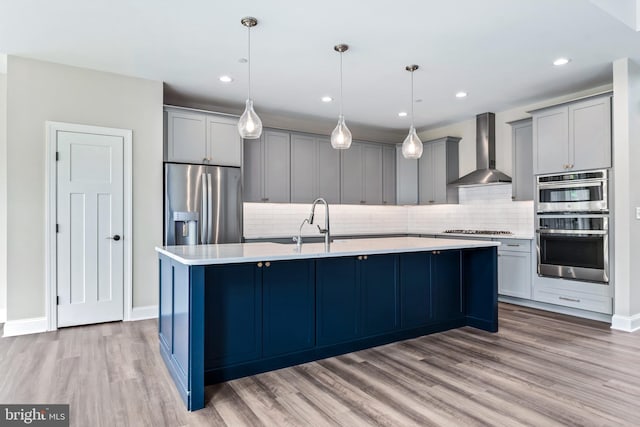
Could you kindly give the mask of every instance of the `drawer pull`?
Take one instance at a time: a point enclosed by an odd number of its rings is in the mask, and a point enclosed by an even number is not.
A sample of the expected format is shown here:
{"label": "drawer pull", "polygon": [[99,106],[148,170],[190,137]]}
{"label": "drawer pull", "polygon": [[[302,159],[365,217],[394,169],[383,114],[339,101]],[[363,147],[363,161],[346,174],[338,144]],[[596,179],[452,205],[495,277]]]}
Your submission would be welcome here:
{"label": "drawer pull", "polygon": [[517,244],[508,244],[505,246],[512,247],[518,247],[521,245]]}
{"label": "drawer pull", "polygon": [[560,300],[564,300],[566,301],[579,303],[580,301],[581,300],[576,298],[572,298],[560,296],[558,297]]}
{"label": "drawer pull", "polygon": [[267,261],[265,264],[266,267],[270,267],[271,263]]}
{"label": "drawer pull", "polygon": [[362,257],[364,258],[362,259],[367,260],[368,258],[368,256],[366,255]]}
{"label": "drawer pull", "polygon": [[258,268],[262,268],[263,264],[262,262],[258,262],[257,265]]}
{"label": "drawer pull", "polygon": [[362,260],[362,256],[358,256],[357,258],[358,260]]}

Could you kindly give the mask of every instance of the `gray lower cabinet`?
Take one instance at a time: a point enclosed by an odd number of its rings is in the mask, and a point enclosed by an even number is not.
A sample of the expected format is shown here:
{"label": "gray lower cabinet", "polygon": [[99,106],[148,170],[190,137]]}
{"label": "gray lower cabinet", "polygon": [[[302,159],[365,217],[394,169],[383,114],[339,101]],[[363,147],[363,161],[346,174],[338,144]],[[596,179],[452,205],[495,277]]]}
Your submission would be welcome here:
{"label": "gray lower cabinet", "polygon": [[383,197],[382,148],[381,144],[373,144],[358,142],[353,142],[350,148],[341,152],[342,158],[342,163],[341,202],[344,204],[382,204]]}
{"label": "gray lower cabinet", "polygon": [[533,200],[534,190],[533,157],[533,148],[532,119],[529,118],[510,123],[512,130],[512,163],[513,167],[512,178],[512,199],[516,201]]}
{"label": "gray lower cabinet", "polygon": [[302,134],[291,133],[291,203],[310,203],[318,197],[322,197],[330,203],[340,203],[340,164],[339,151],[332,148],[328,138]]}
{"label": "gray lower cabinet", "polygon": [[533,111],[533,162],[535,174],[543,174],[606,168],[611,167],[611,94],[606,94],[567,104]]}
{"label": "gray lower cabinet", "polygon": [[528,240],[510,239],[503,239],[498,249],[498,294],[503,295],[527,299],[532,299],[532,242]]}
{"label": "gray lower cabinet", "polygon": [[244,179],[244,202],[262,202],[287,203],[291,201],[290,190],[290,132],[271,130],[264,130],[260,138],[256,140],[244,140],[244,165],[243,169]]}
{"label": "gray lower cabinet", "polygon": [[166,107],[164,112],[165,118],[165,160],[172,162],[191,163],[241,167],[241,152],[242,144],[237,129],[237,119],[234,117],[180,108]]}
{"label": "gray lower cabinet", "polygon": [[448,188],[448,184],[459,178],[458,159],[458,145],[460,138],[449,136],[430,141],[425,142],[422,156],[418,162],[418,198],[419,204],[432,204],[457,203],[457,188]]}
{"label": "gray lower cabinet", "polygon": [[396,204],[396,153],[395,146],[386,146],[382,148],[382,177],[383,181],[382,188],[382,204]]}

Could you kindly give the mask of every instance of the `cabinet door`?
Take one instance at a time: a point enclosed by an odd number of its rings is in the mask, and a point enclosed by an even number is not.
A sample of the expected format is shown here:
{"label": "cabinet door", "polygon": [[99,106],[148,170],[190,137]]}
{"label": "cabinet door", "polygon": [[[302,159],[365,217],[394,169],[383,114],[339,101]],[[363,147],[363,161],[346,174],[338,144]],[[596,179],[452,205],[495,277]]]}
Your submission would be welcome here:
{"label": "cabinet door", "polygon": [[513,200],[521,201],[524,200],[533,200],[534,188],[533,157],[533,146],[532,125],[531,120],[523,123],[514,124],[512,129],[513,171],[512,196]]}
{"label": "cabinet door", "polygon": [[333,149],[328,138],[317,138],[318,158],[318,192],[317,197],[323,197],[329,203],[340,203],[340,150]]}
{"label": "cabinet door", "polygon": [[532,295],[531,288],[532,275],[531,270],[531,253],[527,252],[519,252],[501,251],[498,255],[498,284],[499,294],[522,298],[531,299]]}
{"label": "cabinet door", "polygon": [[427,253],[409,253],[400,255],[399,263],[400,283],[400,302],[401,324],[401,328],[408,328],[421,326],[427,324],[432,320],[433,302],[431,286],[431,255]]}
{"label": "cabinet door", "polygon": [[314,329],[315,311],[314,299],[315,295],[314,272],[314,264],[312,260],[297,260],[291,261],[271,262],[269,267],[262,267],[263,291],[263,355],[266,357],[298,351],[310,348],[315,345],[315,333]]}
{"label": "cabinet door", "polygon": [[362,262],[353,257],[343,257],[339,258],[325,258],[316,260],[316,328],[317,344],[320,346],[339,343],[354,339],[359,336],[360,301],[361,297],[360,292],[358,267],[356,263]]}
{"label": "cabinet door", "polygon": [[572,171],[605,168],[611,167],[611,98],[607,96],[569,105],[569,133],[570,137],[569,156]]}
{"label": "cabinet door", "polygon": [[396,190],[397,204],[402,205],[414,205],[418,204],[418,164],[419,160],[413,159],[405,159],[402,154],[401,145],[396,145],[396,155],[397,185]]}
{"label": "cabinet door", "polygon": [[392,331],[398,327],[399,298],[397,256],[393,255],[370,255],[359,261],[360,269],[360,284],[362,291],[362,327],[364,335],[370,336]]}
{"label": "cabinet door", "polygon": [[366,144],[363,149],[364,179],[364,187],[363,191],[364,197],[365,204],[382,204],[383,196],[382,151],[382,147],[379,145]]}
{"label": "cabinet door", "polygon": [[238,132],[236,119],[207,116],[207,140],[209,163],[216,165],[241,167],[241,158],[242,140]]}
{"label": "cabinet door", "polygon": [[342,158],[342,167],[341,200],[343,204],[360,204],[365,202],[363,191],[363,144],[353,142],[350,148],[346,150],[341,150]]}
{"label": "cabinet door", "polygon": [[263,162],[264,132],[259,140],[250,139],[244,140],[243,161],[243,200],[246,202],[261,202],[263,198]]}
{"label": "cabinet door", "polygon": [[264,175],[264,194],[263,199],[267,202],[282,202],[286,203],[290,202],[290,135],[288,132],[270,131],[264,131],[264,161],[263,165]]}
{"label": "cabinet door", "polygon": [[425,144],[421,158],[418,161],[418,180],[419,204],[431,204],[435,203],[435,198],[433,178],[433,144]]}
{"label": "cabinet door", "polygon": [[317,177],[318,173],[317,166],[317,143],[314,137],[293,134],[291,137],[291,203],[310,203],[318,196]]}
{"label": "cabinet door", "polygon": [[558,172],[564,172],[569,162],[569,154],[568,115],[568,107],[565,106],[556,108],[545,110],[534,115],[533,120],[534,160],[534,174],[542,174]]}
{"label": "cabinet door", "polygon": [[431,175],[433,190],[433,197],[434,203],[447,203],[447,160],[446,143],[445,141],[432,144],[432,171]]}
{"label": "cabinet door", "polygon": [[436,319],[440,321],[457,319],[463,316],[462,288],[461,274],[460,270],[461,266],[461,252],[458,250],[450,250],[448,251],[440,251],[435,255],[432,256],[432,282],[436,295],[437,304],[435,305],[436,309]]}
{"label": "cabinet door", "polygon": [[208,157],[206,135],[206,115],[192,112],[174,111],[167,111],[167,150],[168,148],[167,160],[173,162],[196,163],[205,163]]}
{"label": "cabinet door", "polygon": [[382,204],[396,204],[396,157],[395,146],[391,146],[389,147],[383,147],[382,156],[382,174],[383,182],[382,195],[383,197]]}
{"label": "cabinet door", "polygon": [[232,264],[221,266],[211,266],[206,268],[206,283],[210,285],[205,287],[205,370],[217,367],[249,361],[261,357],[262,339],[262,294],[260,273],[261,269],[253,264]]}

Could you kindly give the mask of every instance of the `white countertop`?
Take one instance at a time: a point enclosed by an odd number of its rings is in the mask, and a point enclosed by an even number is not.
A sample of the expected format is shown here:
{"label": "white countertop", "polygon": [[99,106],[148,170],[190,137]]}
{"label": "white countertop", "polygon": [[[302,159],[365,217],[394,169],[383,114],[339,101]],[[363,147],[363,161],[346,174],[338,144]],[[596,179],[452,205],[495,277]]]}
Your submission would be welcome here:
{"label": "white countertop", "polygon": [[437,238],[403,237],[392,237],[390,238],[379,238],[336,240],[332,243],[329,251],[325,251],[324,243],[314,243],[302,244],[302,251],[297,251],[295,244],[284,244],[264,242],[210,245],[156,247],[156,251],[186,265],[200,265],[223,264],[317,258],[395,253],[417,252],[499,246],[500,242],[485,240],[469,240]]}
{"label": "white countertop", "polygon": [[422,233],[425,234],[431,234],[439,236],[443,236],[462,237],[488,239],[516,239],[531,240],[534,238],[533,234],[510,234],[506,235],[498,234],[476,234],[454,233],[435,232],[433,233]]}

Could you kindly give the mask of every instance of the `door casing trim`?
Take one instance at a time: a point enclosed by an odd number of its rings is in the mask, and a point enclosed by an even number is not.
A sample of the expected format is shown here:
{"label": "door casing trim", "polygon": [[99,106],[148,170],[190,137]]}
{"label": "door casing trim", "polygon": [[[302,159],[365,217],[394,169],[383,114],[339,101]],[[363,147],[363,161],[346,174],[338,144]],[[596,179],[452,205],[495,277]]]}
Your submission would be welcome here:
{"label": "door casing trim", "polygon": [[123,267],[123,320],[127,321],[131,319],[133,304],[132,273],[132,253],[133,245],[132,222],[132,130],[50,121],[45,121],[46,133],[45,184],[45,315],[48,331],[57,330],[57,265],[56,225],[57,221],[56,209],[57,193],[57,174],[56,155],[57,133],[63,131],[118,136],[123,138],[123,153],[124,157],[123,172],[123,203],[124,216],[123,229],[124,258]]}

